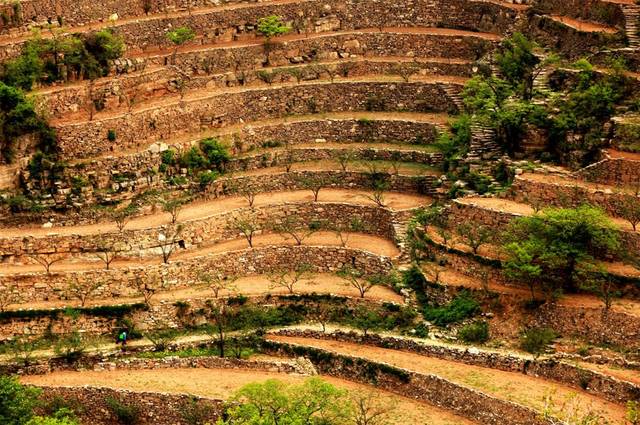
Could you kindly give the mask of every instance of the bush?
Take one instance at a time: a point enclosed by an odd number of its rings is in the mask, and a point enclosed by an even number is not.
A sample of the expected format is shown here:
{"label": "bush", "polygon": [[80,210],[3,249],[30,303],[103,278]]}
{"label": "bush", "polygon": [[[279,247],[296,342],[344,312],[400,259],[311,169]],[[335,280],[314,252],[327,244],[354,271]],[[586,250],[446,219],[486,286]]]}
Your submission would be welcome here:
{"label": "bush", "polygon": [[138,406],[124,403],[117,399],[112,397],[107,397],[105,401],[108,407],[114,414],[117,418],[120,423],[124,425],[133,425],[137,423],[139,419],[140,415],[140,410]]}
{"label": "bush", "polygon": [[520,338],[520,348],[529,353],[533,354],[535,359],[536,358],[545,351],[547,347],[557,336],[553,330],[549,328],[530,328],[523,332]]}
{"label": "bush", "polygon": [[450,302],[444,306],[438,307],[427,307],[424,312],[425,319],[432,322],[438,326],[446,326],[453,323],[457,323],[467,318],[472,316],[478,312],[480,308],[479,304],[468,291],[463,291]]}
{"label": "bush", "polygon": [[4,425],[23,425],[29,422],[33,415],[33,409],[38,405],[38,398],[41,392],[38,388],[26,387],[20,384],[17,379],[7,376],[0,376],[0,423]]}
{"label": "bush", "polygon": [[113,142],[116,140],[117,136],[116,131],[112,129],[109,129],[107,133],[107,137],[108,141]]}
{"label": "bush", "polygon": [[200,149],[206,158],[209,164],[209,166],[214,167],[220,171],[222,171],[226,163],[230,160],[230,156],[227,148],[223,145],[216,139],[209,138],[204,140],[200,142]]}
{"label": "bush", "polygon": [[471,324],[463,326],[458,332],[458,338],[467,343],[482,343],[486,342],[489,338],[489,327],[487,322],[483,321],[477,321]]}

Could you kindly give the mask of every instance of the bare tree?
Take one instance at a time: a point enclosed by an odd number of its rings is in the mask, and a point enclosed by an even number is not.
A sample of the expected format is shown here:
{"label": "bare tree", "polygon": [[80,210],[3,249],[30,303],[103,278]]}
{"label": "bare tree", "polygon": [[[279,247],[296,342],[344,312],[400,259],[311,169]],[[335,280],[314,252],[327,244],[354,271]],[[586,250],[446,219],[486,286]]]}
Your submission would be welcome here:
{"label": "bare tree", "polygon": [[181,236],[183,228],[182,224],[175,226],[169,226],[166,230],[159,233],[158,237],[159,247],[162,253],[163,263],[167,264],[170,258],[177,248],[182,243]]}
{"label": "bare tree", "polygon": [[221,290],[225,289],[229,291],[235,290],[234,283],[239,277],[235,275],[224,275],[219,273],[215,274],[204,272],[199,274],[199,280],[212,290],[215,299],[217,299]]}
{"label": "bare tree", "polygon": [[354,288],[358,291],[361,298],[364,298],[367,293],[376,286],[384,284],[386,277],[378,274],[366,276],[364,273],[351,266],[345,266],[337,272],[337,275],[344,280],[346,285]]}
{"label": "bare tree", "polygon": [[353,421],[354,425],[383,425],[389,423],[391,418],[391,414],[394,408],[390,399],[381,400],[379,395],[373,392],[352,392],[350,395],[351,404],[353,405]]}
{"label": "bare tree", "polygon": [[159,275],[154,274],[150,274],[143,277],[141,276],[136,276],[133,282],[134,287],[138,295],[143,297],[145,305],[150,308],[151,304],[151,300],[155,295],[162,287],[162,280]]}
{"label": "bare tree", "polygon": [[341,247],[346,247],[348,243],[351,234],[349,230],[344,230],[341,226],[337,226],[333,229],[339,239]]}
{"label": "bare tree", "polygon": [[112,211],[111,216],[112,220],[114,221],[118,230],[122,233],[127,224],[130,220],[133,210],[128,208]]}
{"label": "bare tree", "polygon": [[239,231],[246,239],[248,243],[251,248],[253,247],[253,238],[255,234],[259,229],[259,225],[255,215],[244,215],[233,217],[229,224],[229,228]]}
{"label": "bare tree", "polygon": [[86,107],[89,117],[89,121],[93,121],[96,110],[96,105],[94,99],[94,94],[95,80],[91,78],[87,86],[87,91],[86,96],[87,98],[85,103]]}
{"label": "bare tree", "polygon": [[96,257],[102,261],[105,265],[106,270],[109,270],[111,264],[118,256],[121,251],[120,246],[115,242],[106,240],[105,236],[100,236],[97,248],[95,253]]}
{"label": "bare tree", "polygon": [[287,142],[285,145],[285,148],[282,157],[281,161],[283,164],[287,173],[289,173],[294,163],[294,155],[291,143]]}
{"label": "bare tree", "polygon": [[254,207],[255,199],[259,191],[254,185],[238,180],[236,181],[230,180],[227,185],[229,192],[234,192],[239,194],[247,200],[249,207]]}
{"label": "bare tree", "polygon": [[[274,271],[268,274],[268,278],[271,284],[271,289],[281,287],[287,289],[290,294],[294,294],[294,287],[302,280],[309,280],[313,275],[313,269],[311,265],[304,263],[299,265],[292,271],[282,269]],[[309,281],[308,284],[314,284],[317,282]]]}
{"label": "bare tree", "polygon": [[283,237],[287,240],[287,236],[291,236],[295,241],[297,245],[302,245],[303,241],[318,231],[317,227],[306,225],[302,222],[298,216],[289,215],[282,219],[282,221],[272,226],[272,230],[285,236]]}
{"label": "bare tree", "polygon": [[378,206],[384,208],[387,206],[385,199],[385,192],[389,189],[389,184],[386,182],[377,182],[374,186],[371,195],[367,195],[367,198],[374,202]]}
{"label": "bare tree", "polygon": [[337,157],[338,161],[343,172],[347,172],[348,165],[354,160],[354,156],[353,152],[349,151],[342,151]]}
{"label": "bare tree", "polygon": [[326,325],[333,319],[334,313],[330,306],[325,303],[318,302],[313,304],[310,309],[310,318],[320,324],[323,333],[326,332]]}
{"label": "bare tree", "polygon": [[309,190],[313,193],[314,201],[315,202],[319,201],[318,200],[320,190],[330,184],[330,180],[323,175],[313,175],[300,177],[298,180],[299,184],[304,188]]}
{"label": "bare tree", "polygon": [[175,224],[177,221],[179,213],[184,204],[184,200],[180,199],[166,199],[162,200],[162,204],[163,210],[171,215],[171,224]]}
{"label": "bare tree", "polygon": [[66,255],[62,254],[48,253],[37,253],[29,255],[29,257],[45,268],[46,273],[50,275],[51,273],[50,269],[54,264],[59,262],[65,259]]}
{"label": "bare tree", "polygon": [[13,283],[4,283],[0,282],[0,312],[4,312],[9,305],[19,303],[22,299],[21,293],[19,288],[17,284]]}
{"label": "bare tree", "polygon": [[207,332],[212,339],[213,339],[219,350],[220,357],[225,357],[225,353],[226,333],[230,323],[232,312],[231,307],[228,306],[223,302],[219,300],[214,300],[209,302],[208,303],[208,311],[207,313],[209,325]]}
{"label": "bare tree", "polygon": [[471,248],[474,254],[477,254],[480,247],[491,240],[493,232],[487,227],[483,225],[464,223],[458,226],[456,230],[457,234],[461,236],[463,241]]}
{"label": "bare tree", "polygon": [[399,75],[405,82],[409,82],[412,75],[416,74],[420,69],[419,65],[415,62],[408,62],[406,63],[397,63],[391,68],[391,72],[396,75]]}
{"label": "bare tree", "polygon": [[81,277],[76,275],[67,280],[67,289],[66,291],[69,297],[78,299],[83,308],[86,304],[86,303],[104,283],[92,276],[90,277],[85,276]]}

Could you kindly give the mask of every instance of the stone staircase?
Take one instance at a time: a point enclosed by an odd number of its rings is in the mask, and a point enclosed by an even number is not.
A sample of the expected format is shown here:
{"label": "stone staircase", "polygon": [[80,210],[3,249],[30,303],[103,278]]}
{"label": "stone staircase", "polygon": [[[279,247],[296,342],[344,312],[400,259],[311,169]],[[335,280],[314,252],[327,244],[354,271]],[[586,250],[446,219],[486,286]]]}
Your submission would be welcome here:
{"label": "stone staircase", "polygon": [[407,238],[408,234],[408,229],[411,217],[412,216],[408,216],[401,215],[395,217],[392,222],[393,232],[395,241],[400,251],[400,255],[397,260],[397,265],[407,264],[411,262],[411,260]]}
{"label": "stone staircase", "polygon": [[639,28],[640,18],[640,5],[632,4],[626,4],[622,6],[622,10],[625,17],[625,30],[627,38],[629,43],[629,47],[640,48],[640,35],[638,34],[640,27]]}
{"label": "stone staircase", "polygon": [[466,162],[480,162],[484,160],[495,159],[502,155],[502,148],[495,142],[496,137],[495,130],[480,124],[476,123],[471,125],[471,141],[468,154],[465,158]]}
{"label": "stone staircase", "polygon": [[451,85],[447,84],[441,84],[440,86],[445,93],[452,102],[457,108],[461,113],[465,108],[463,99],[461,95],[461,92],[458,86]]}

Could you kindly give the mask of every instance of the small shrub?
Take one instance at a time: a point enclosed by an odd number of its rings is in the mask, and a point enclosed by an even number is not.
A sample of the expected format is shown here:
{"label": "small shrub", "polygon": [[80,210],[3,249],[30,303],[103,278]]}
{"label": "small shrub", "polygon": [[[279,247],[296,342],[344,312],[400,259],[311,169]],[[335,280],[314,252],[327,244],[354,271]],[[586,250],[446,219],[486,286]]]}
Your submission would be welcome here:
{"label": "small shrub", "polygon": [[115,130],[111,129],[109,129],[107,133],[107,137],[108,141],[113,142],[117,139],[117,135]]}
{"label": "small shrub", "polygon": [[536,358],[545,351],[547,347],[557,336],[553,330],[549,328],[530,328],[523,332],[520,338],[520,348],[529,353],[533,354],[535,359]]}
{"label": "small shrub", "polygon": [[116,417],[121,424],[126,425],[133,425],[137,423],[139,419],[140,415],[140,410],[138,406],[124,403],[117,399],[112,397],[107,397],[105,401],[108,407]]}
{"label": "small shrub", "polygon": [[471,324],[463,326],[458,332],[458,338],[467,343],[482,343],[486,342],[489,338],[489,327],[487,321],[477,321]]}
{"label": "small shrub", "polygon": [[445,305],[440,307],[427,307],[424,312],[425,319],[432,322],[438,326],[446,326],[453,323],[457,323],[476,314],[480,308],[479,304],[468,291],[463,291],[452,300],[452,301]]}

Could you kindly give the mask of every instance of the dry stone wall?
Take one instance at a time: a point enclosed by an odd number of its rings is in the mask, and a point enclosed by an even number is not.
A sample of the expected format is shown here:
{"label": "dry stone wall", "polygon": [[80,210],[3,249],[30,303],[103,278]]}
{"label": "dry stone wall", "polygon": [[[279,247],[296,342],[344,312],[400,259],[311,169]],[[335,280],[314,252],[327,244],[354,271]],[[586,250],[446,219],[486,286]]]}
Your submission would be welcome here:
{"label": "dry stone wall", "polygon": [[608,215],[620,217],[621,213],[620,207],[623,201],[636,199],[636,202],[640,202],[639,198],[631,194],[619,193],[612,192],[610,188],[597,189],[589,188],[583,186],[554,183],[541,182],[517,176],[514,181],[509,193],[511,198],[517,202],[526,203],[535,201],[544,205],[563,207],[577,207],[585,203],[596,205],[606,211]]}
{"label": "dry stone wall", "polygon": [[[353,33],[344,34],[328,34],[309,39],[294,40],[275,44],[271,47],[267,58],[262,45],[217,48],[215,47],[197,51],[179,52],[175,58],[175,65],[180,68],[180,74],[171,66],[166,67],[173,57],[167,54],[141,58],[117,60],[112,73],[119,78],[100,79],[94,82],[90,91],[88,82],[44,90],[36,99],[38,108],[55,117],[87,109],[89,95],[104,102],[106,109],[127,108],[129,100],[133,98],[139,103],[144,100],[177,92],[177,80],[184,86],[182,90],[208,89],[248,85],[257,80],[257,72],[267,66],[278,67],[309,65],[305,68],[299,67],[305,81],[320,78],[329,79],[327,68],[341,75],[353,76],[395,73],[396,63],[393,59],[388,62],[366,61],[370,57],[398,56],[416,59],[411,65],[431,74],[473,76],[472,61],[489,50],[494,43],[472,35],[455,37],[429,34],[383,33]],[[283,71],[276,77],[276,81],[295,81],[294,76]],[[420,58],[438,58],[422,62]],[[326,65],[317,61],[332,62]],[[138,72],[125,74],[134,70]]]}
{"label": "dry stone wall", "polygon": [[536,0],[535,7],[536,10],[547,14],[560,15],[583,20],[598,22],[604,25],[611,26],[615,26],[623,30],[625,25],[625,20],[621,5],[620,3],[598,0]]}
{"label": "dry stone wall", "polygon": [[77,272],[25,273],[12,275],[11,280],[18,288],[23,299],[33,301],[59,300],[66,296],[70,281],[77,279],[81,281],[102,282],[102,286],[93,293],[94,298],[115,298],[130,296],[136,296],[135,282],[138,278],[166,290],[189,287],[200,283],[200,276],[202,272],[241,276],[263,274],[282,269],[292,270],[302,264],[309,264],[315,273],[331,273],[339,270],[347,264],[371,274],[388,272],[393,267],[391,258],[376,255],[366,251],[340,247],[304,246],[272,246],[219,253],[173,261],[168,264],[152,264],[107,270],[93,270]]}
{"label": "dry stone wall", "polygon": [[342,355],[330,351],[297,345],[267,341],[265,349],[275,354],[284,355],[308,356],[319,373],[366,384],[375,383],[376,387],[417,400],[421,400],[452,411],[479,423],[497,425],[531,425],[552,424],[551,420],[542,419],[538,412],[509,401],[502,400],[467,387],[462,386],[435,375],[422,374],[357,357]]}
{"label": "dry stone wall", "polygon": [[116,399],[124,405],[135,406],[139,409],[140,413],[136,421],[138,425],[187,425],[188,423],[184,418],[183,414],[191,409],[194,401],[206,412],[204,419],[215,423],[222,415],[224,411],[224,402],[219,400],[206,399],[189,395],[171,394],[155,392],[135,392],[126,390],[101,387],[82,386],[84,387],[43,387],[42,401],[53,401],[61,398],[72,404],[77,403],[85,408],[80,409],[78,417],[82,424],[103,425],[111,425],[120,423],[118,418],[108,406],[107,399]]}
{"label": "dry stone wall", "polygon": [[[152,106],[118,116],[73,124],[55,124],[62,158],[78,159],[107,154],[115,150],[139,149],[159,140],[170,140],[177,136],[240,123],[246,121],[314,113],[374,110],[399,111],[444,112],[457,109],[440,84],[427,82],[345,82],[308,84],[255,89],[244,89],[231,92],[210,94],[199,98],[173,102],[160,106]],[[115,132],[116,140],[112,142],[106,138],[110,129]]]}
{"label": "dry stone wall", "polygon": [[638,187],[640,184],[640,161],[621,158],[612,158],[607,156],[602,160],[580,170],[575,175],[588,181],[605,184],[613,186],[619,186]]}
{"label": "dry stone wall", "polygon": [[[199,36],[191,43],[204,45],[255,38],[256,25],[259,19],[266,16],[277,15],[290,22],[300,32],[316,33],[329,31],[387,27],[434,27],[457,28],[502,34],[509,30],[520,13],[507,5],[483,1],[453,0],[404,0],[393,2],[374,0],[368,2],[332,0],[301,0],[296,2],[265,2],[209,9],[192,15],[184,14],[166,17],[158,16],[153,19],[125,20],[110,26],[117,33],[122,35],[131,53],[171,47],[166,35],[169,29],[185,26],[192,28]],[[0,45],[0,60],[19,55],[21,43]]]}
{"label": "dry stone wall", "polygon": [[[269,151],[251,155],[251,151],[262,148],[264,144],[276,142],[281,144],[288,143],[303,160],[334,158],[343,150],[339,149],[322,149],[323,143],[401,143],[428,144],[435,140],[439,125],[435,123],[397,119],[387,119],[359,120],[350,118],[322,119],[304,118],[299,121],[285,121],[273,124],[249,123],[234,131],[230,129],[222,129],[220,133],[215,132],[210,135],[231,144],[230,152],[235,156],[243,154],[244,158],[234,158],[228,167],[235,170],[251,170],[280,164],[283,154]],[[64,195],[71,193],[74,177],[83,176],[91,186],[91,190],[102,189],[112,189],[125,192],[134,187],[162,187],[162,175],[155,174],[161,163],[162,151],[169,148],[168,144],[159,143],[153,145],[147,150],[128,155],[107,157],[79,162],[70,165],[64,170],[56,189]],[[441,164],[442,154],[417,151],[406,151],[390,149],[372,149],[364,146],[356,150],[355,155],[361,158],[390,159],[391,155],[404,161],[435,165]],[[296,144],[316,143],[319,149],[298,149]],[[174,144],[173,146],[183,150],[198,141],[190,141],[182,145]],[[28,190],[30,186],[25,175],[24,185]]]}
{"label": "dry stone wall", "polygon": [[[499,233],[503,232],[506,227],[513,219],[523,215],[514,213],[480,207],[470,203],[454,201],[452,205],[450,218],[453,227],[463,223],[475,223],[482,224],[494,230]],[[622,250],[626,252],[636,252],[640,251],[640,232],[634,232],[630,230],[618,229],[617,231]]]}
{"label": "dry stone wall", "polygon": [[[155,301],[148,307],[141,305],[130,305],[124,314],[103,314],[96,312],[78,310],[77,317],[70,318],[61,310],[42,312],[36,315],[7,317],[0,319],[0,341],[7,341],[17,336],[37,337],[47,334],[60,335],[67,334],[73,329],[81,329],[86,335],[111,335],[122,327],[123,319],[130,320],[140,332],[162,329],[184,329],[208,324],[206,313],[211,307],[207,304],[214,298],[212,293],[209,297],[202,295],[181,300],[178,302],[161,300]],[[304,295],[299,296],[264,295],[243,298],[244,305],[279,307],[293,306],[297,308],[305,305]],[[321,301],[350,309],[365,306],[372,309],[380,307],[380,301],[371,299],[351,298],[338,296]],[[34,368],[41,373],[57,370],[65,365],[52,364],[52,360],[45,371],[41,365]],[[127,305],[121,305],[124,311]],[[270,288],[265,287],[265,293]],[[86,368],[90,365],[82,364]]]}
{"label": "dry stone wall", "polygon": [[[229,227],[234,217],[250,216],[255,218],[258,228],[268,230],[288,219],[302,229],[307,229],[310,224],[315,223],[322,228],[333,228],[350,229],[354,219],[362,225],[359,231],[373,234],[384,238],[393,240],[396,236],[393,227],[393,223],[411,215],[410,210],[397,213],[385,208],[344,203],[327,203],[301,202],[297,203],[274,204],[251,208],[247,207],[213,215],[203,219],[181,222],[182,230],[180,236],[187,248],[238,238],[238,231]],[[5,264],[17,258],[40,253],[61,253],[85,255],[90,252],[95,252],[102,246],[117,246],[121,251],[119,257],[130,255],[138,256],[143,251],[158,247],[158,235],[163,229],[155,227],[137,230],[125,229],[121,232],[85,235],[56,235],[52,228],[52,235],[41,237],[0,238],[0,254]]]}
{"label": "dry stone wall", "polygon": [[536,360],[530,358],[497,352],[481,351],[472,347],[466,348],[428,344],[423,344],[412,339],[388,337],[371,334],[366,336],[353,332],[345,332],[337,331],[329,334],[311,330],[297,330],[293,329],[277,331],[279,335],[340,341],[352,343],[372,345],[383,348],[417,353],[422,355],[484,367],[534,376],[552,380],[574,387],[580,382],[587,382],[586,391],[605,398],[610,401],[618,403],[625,403],[640,396],[640,386],[593,371],[576,366],[567,362],[559,361],[553,358],[547,358]]}

